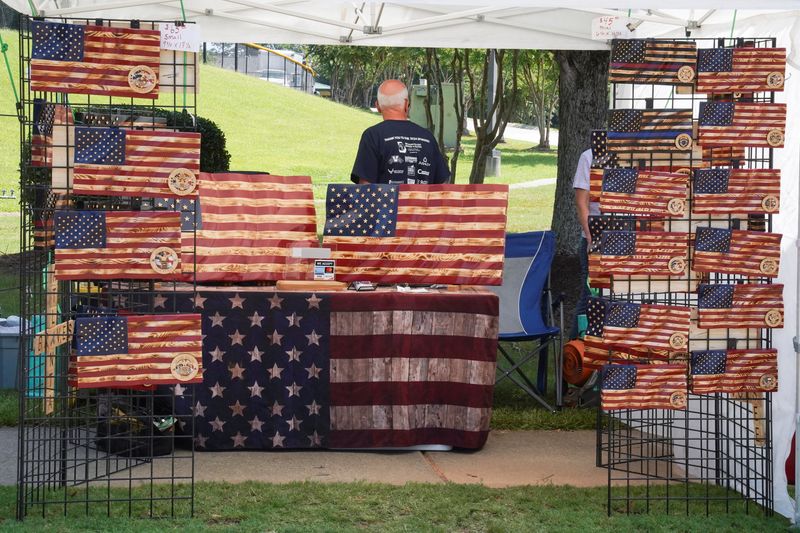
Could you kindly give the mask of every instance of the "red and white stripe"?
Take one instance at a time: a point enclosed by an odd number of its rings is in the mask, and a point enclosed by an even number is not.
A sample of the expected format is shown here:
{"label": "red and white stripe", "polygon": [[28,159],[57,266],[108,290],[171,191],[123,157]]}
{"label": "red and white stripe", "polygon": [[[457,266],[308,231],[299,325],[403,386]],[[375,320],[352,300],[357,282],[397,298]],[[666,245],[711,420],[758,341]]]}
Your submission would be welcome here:
{"label": "red and white stripe", "polygon": [[734,107],[732,124],[725,126],[707,126],[700,123],[698,133],[698,143],[704,146],[738,146],[776,148],[783,148],[783,143],[777,146],[769,145],[767,138],[769,133],[774,130],[785,132],[786,124],[786,104],[766,103],[745,103],[735,102]]}
{"label": "red and white stripe", "polygon": [[633,255],[600,255],[600,266],[602,274],[626,276],[633,275],[648,275],[683,276],[685,273],[674,273],[669,270],[669,263],[671,259],[678,257],[684,259],[688,257],[688,241],[685,233],[652,231],[654,232],[637,232],[635,249]]}
{"label": "red and white stripe", "polygon": [[760,382],[762,376],[769,375],[777,379],[778,374],[777,361],[777,350],[770,349],[728,350],[725,370],[724,374],[702,374],[692,375],[692,392],[698,394],[753,392],[773,392],[778,389],[774,387],[768,389],[763,387]]}
{"label": "red and white stripe", "polygon": [[647,304],[640,304],[638,326],[633,328],[604,325],[603,336],[606,341],[612,344],[639,349],[668,350],[674,349],[670,343],[670,337],[677,333],[682,334],[685,339],[689,338],[691,310],[687,307]]}
{"label": "red and white stripe", "polygon": [[738,284],[734,286],[732,308],[699,308],[698,313],[698,326],[705,329],[720,328],[763,328],[768,326],[765,320],[765,315],[772,310],[777,310],[783,316],[783,284]]}
{"label": "red and white stripe", "polygon": [[767,77],[773,73],[785,74],[786,48],[738,48],[733,50],[733,66],[732,71],[720,72],[697,72],[696,91],[700,93],[706,93],[717,94],[739,92],[773,91],[777,88],[767,86]]}
{"label": "red and white stripe", "polygon": [[600,211],[667,217],[673,216],[668,209],[669,202],[674,199],[686,200],[687,194],[688,175],[684,173],[652,172],[639,172],[637,178],[635,192],[631,194],[627,193],[603,191],[600,198]]}
{"label": "red and white stripe", "polygon": [[692,269],[697,272],[713,272],[727,274],[737,274],[760,277],[777,277],[778,271],[768,275],[760,270],[761,262],[765,259],[770,259],[779,265],[780,257],[780,250],[781,234],[768,233],[742,230],[732,230],[729,252],[711,252],[695,250]]}
{"label": "red and white stripe", "polygon": [[676,392],[687,393],[686,365],[637,365],[636,383],[633,389],[602,389],[601,394],[601,407],[605,410],[632,409],[673,409],[677,408],[671,403],[671,396]]}
{"label": "red and white stripe", "polygon": [[729,169],[728,188],[726,192],[711,194],[694,194],[692,208],[693,212],[699,214],[739,214],[762,213],[766,212],[762,204],[763,199],[768,196],[780,197],[780,185],[781,173],[780,169]]}

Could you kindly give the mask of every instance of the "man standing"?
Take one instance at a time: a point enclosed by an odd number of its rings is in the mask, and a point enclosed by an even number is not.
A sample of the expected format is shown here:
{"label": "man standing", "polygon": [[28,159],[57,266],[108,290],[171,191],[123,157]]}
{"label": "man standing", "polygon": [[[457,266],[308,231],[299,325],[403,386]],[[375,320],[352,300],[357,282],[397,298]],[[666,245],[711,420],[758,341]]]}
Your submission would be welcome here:
{"label": "man standing", "polygon": [[365,130],[362,135],[350,179],[356,184],[379,183],[439,184],[449,182],[450,172],[439,149],[438,144],[430,131],[408,120],[409,99],[406,85],[398,80],[386,80],[380,85],[377,95],[377,108],[383,118],[382,122]]}
{"label": "man standing", "polygon": [[578,334],[577,316],[586,313],[588,301],[590,294],[588,286],[588,253],[592,244],[589,226],[589,217],[600,215],[599,202],[590,202],[590,171],[592,163],[592,149],[587,149],[581,155],[573,179],[573,185],[575,197],[575,202],[578,218],[581,228],[582,238],[578,250],[581,272],[581,290],[575,310],[575,317],[570,338],[576,338]]}

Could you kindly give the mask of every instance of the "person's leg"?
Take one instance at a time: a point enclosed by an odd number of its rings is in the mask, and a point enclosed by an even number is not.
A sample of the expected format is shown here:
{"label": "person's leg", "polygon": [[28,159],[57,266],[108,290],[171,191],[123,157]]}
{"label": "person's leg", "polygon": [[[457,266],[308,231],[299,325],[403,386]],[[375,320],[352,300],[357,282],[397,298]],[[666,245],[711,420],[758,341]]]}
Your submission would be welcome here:
{"label": "person's leg", "polygon": [[578,253],[580,265],[580,279],[581,285],[578,300],[576,304],[571,334],[569,338],[577,338],[578,334],[578,315],[586,313],[588,301],[590,294],[587,283],[588,279],[588,240],[582,236]]}

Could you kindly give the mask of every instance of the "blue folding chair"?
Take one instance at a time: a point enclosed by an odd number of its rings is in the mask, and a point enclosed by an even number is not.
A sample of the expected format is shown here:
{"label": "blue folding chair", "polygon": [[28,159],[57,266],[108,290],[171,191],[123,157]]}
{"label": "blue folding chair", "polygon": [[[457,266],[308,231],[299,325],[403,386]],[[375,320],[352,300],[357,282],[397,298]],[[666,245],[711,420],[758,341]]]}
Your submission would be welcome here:
{"label": "blue folding chair", "polygon": [[[555,363],[556,406],[562,406],[562,374],[561,361],[563,346],[563,304],[560,297],[554,302],[550,289],[550,271],[555,249],[555,237],[551,231],[506,234],[503,285],[491,288],[500,298],[499,350],[502,356],[498,361],[496,383],[508,378],[550,411],[557,410],[546,401],[548,355],[553,352]],[[525,364],[538,357],[536,385],[527,374]],[[525,349],[517,343],[513,355],[503,344],[530,342],[537,342],[531,349]],[[558,309],[558,326],[554,320],[554,308]]]}

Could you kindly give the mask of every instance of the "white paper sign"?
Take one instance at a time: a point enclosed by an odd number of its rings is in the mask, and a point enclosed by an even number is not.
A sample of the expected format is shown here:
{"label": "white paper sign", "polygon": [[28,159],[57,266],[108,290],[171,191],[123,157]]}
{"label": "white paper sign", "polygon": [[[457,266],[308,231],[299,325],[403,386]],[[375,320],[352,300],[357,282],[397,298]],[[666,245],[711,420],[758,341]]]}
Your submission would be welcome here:
{"label": "white paper sign", "polygon": [[626,26],[634,20],[626,17],[610,16],[602,16],[592,19],[592,33],[591,38],[595,40],[628,39],[636,37],[635,31],[630,31]]}
{"label": "white paper sign", "polygon": [[200,35],[198,24],[189,24],[178,26],[173,23],[159,23],[160,35],[160,47],[164,50],[172,50],[190,52],[198,52],[202,41]]}

